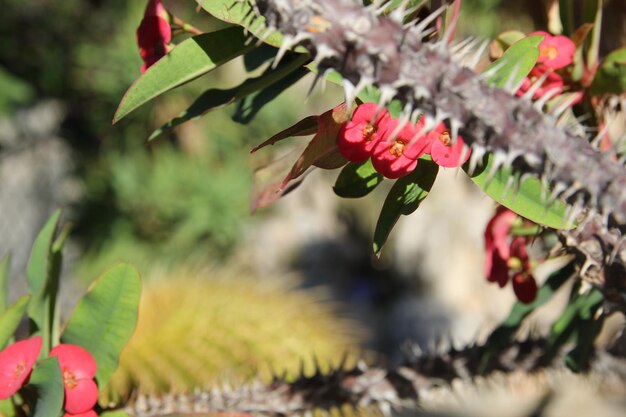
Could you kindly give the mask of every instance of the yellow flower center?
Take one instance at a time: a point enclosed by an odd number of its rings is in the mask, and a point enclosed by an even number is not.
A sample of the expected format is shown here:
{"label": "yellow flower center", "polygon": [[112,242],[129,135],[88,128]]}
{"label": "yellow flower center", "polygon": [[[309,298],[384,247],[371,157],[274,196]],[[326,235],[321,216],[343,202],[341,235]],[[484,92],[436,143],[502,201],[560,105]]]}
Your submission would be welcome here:
{"label": "yellow flower center", "polygon": [[443,131],[443,132],[439,134],[439,140],[443,145],[448,147],[451,146],[451,140],[450,133],[447,131]]}
{"label": "yellow flower center", "polygon": [[20,360],[16,365],[13,374],[14,379],[17,379],[25,372],[26,368],[26,364],[25,360]]}
{"label": "yellow flower center", "polygon": [[392,145],[389,150],[389,153],[395,156],[396,157],[400,157],[403,153],[405,147],[405,143],[401,141],[396,140]]}
{"label": "yellow flower center", "polygon": [[77,385],[77,381],[75,376],[70,370],[66,369],[63,372],[63,381],[65,386],[71,389],[75,388]]}
{"label": "yellow flower center", "polygon": [[366,141],[370,141],[373,137],[376,132],[376,128],[374,126],[370,124],[366,124],[363,128],[362,132],[363,136],[363,137]]}
{"label": "yellow flower center", "polygon": [[541,57],[544,57],[551,60],[557,57],[558,53],[558,49],[553,45],[543,47],[540,49],[540,53]]}

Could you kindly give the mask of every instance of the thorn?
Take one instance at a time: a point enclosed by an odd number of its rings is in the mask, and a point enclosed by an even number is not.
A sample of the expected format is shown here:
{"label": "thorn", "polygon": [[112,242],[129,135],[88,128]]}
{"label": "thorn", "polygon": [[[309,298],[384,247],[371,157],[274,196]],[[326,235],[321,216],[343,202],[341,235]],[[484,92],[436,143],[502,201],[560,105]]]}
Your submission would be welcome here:
{"label": "thorn", "polygon": [[546,203],[546,210],[548,210],[550,206],[552,206],[559,197],[567,188],[565,184],[561,182],[557,182],[554,186],[552,191]]}
{"label": "thorn", "polygon": [[402,23],[403,21],[406,10],[409,0],[402,0],[400,4],[394,9],[392,11],[388,16],[391,19],[397,22],[398,23]]}
{"label": "thorn", "polygon": [[516,178],[516,177],[512,175],[508,177],[507,182],[502,193],[501,200],[504,200],[507,196],[508,194],[515,182]]}
{"label": "thorn", "polygon": [[479,79],[483,81],[487,81],[499,72],[500,69],[505,66],[505,62],[501,62],[503,61],[497,63],[492,67],[479,75]]}
{"label": "thorn", "polygon": [[612,250],[608,260],[608,264],[612,264],[619,253],[621,248],[623,244],[626,240],[626,235],[622,235],[618,240],[618,241]]}
{"label": "thorn", "polygon": [[608,124],[601,129],[593,139],[591,142],[591,144],[594,148],[599,149],[601,141],[605,136],[608,132],[609,128]]}
{"label": "thorn", "polygon": [[279,48],[279,49],[274,60],[272,64],[272,68],[276,68],[278,64],[284,56],[285,54],[291,47],[292,42],[294,38],[290,35],[284,35],[283,41]]}
{"label": "thorn", "polygon": [[415,30],[421,34],[434,20],[436,20],[447,8],[446,4],[431,12],[431,14],[415,25]]}
{"label": "thorn", "polygon": [[472,149],[472,153],[470,157],[470,161],[468,171],[468,176],[473,176],[476,168],[479,162],[482,162],[484,156],[487,150],[483,147],[474,145]]}
{"label": "thorn", "polygon": [[549,113],[554,117],[559,118],[564,114],[565,110],[566,110],[574,104],[574,102],[578,100],[578,96],[573,96]]}
{"label": "thorn", "polygon": [[[458,137],[458,133],[462,124],[462,122],[457,119],[453,118],[452,117],[449,121],[450,127],[451,143],[454,144],[456,143]],[[463,160],[463,158],[460,159]]]}
{"label": "thorn", "polygon": [[517,64],[509,75],[507,79],[504,84],[503,89],[511,94],[515,94],[519,89],[524,80],[525,79],[515,82],[521,66],[520,64]]}
{"label": "thorn", "polygon": [[468,68],[475,69],[477,66],[484,52],[487,48],[489,44],[489,40],[484,40],[481,44],[479,48],[474,52],[474,54],[467,65],[466,65]]}
{"label": "thorn", "polygon": [[485,183],[485,189],[488,188],[491,182],[495,177],[498,170],[503,164],[506,160],[506,153],[499,151],[495,151],[493,154],[494,158],[493,159],[493,164],[488,173]]}
{"label": "thorn", "polygon": [[534,102],[533,106],[536,110],[541,111],[547,102],[554,97],[558,95],[560,91],[560,87],[555,87],[551,89],[550,89],[546,92],[538,99]]}
{"label": "thorn", "polygon": [[470,36],[450,47],[450,49],[453,55],[465,55],[467,51],[473,49],[475,45],[477,38]]}
{"label": "thorn", "polygon": [[386,84],[379,87],[380,95],[380,97],[378,103],[377,103],[379,107],[386,107],[392,100],[395,96],[398,90]]}
{"label": "thorn", "polygon": [[547,78],[551,73],[550,71],[547,71],[543,73],[541,77],[534,82],[530,87],[521,97],[521,98],[525,100],[530,101],[532,100],[534,96],[541,87]]}
{"label": "thorn", "polygon": [[313,62],[318,68],[319,72],[319,67],[322,61],[328,58],[335,56],[335,51],[325,43],[322,43],[316,46],[316,53]]}

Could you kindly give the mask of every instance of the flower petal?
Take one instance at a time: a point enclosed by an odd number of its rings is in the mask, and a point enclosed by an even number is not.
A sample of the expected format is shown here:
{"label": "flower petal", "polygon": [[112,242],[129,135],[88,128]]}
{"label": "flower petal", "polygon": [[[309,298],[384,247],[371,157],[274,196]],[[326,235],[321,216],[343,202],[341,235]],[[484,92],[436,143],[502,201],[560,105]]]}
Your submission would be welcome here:
{"label": "flower petal", "polygon": [[76,385],[72,388],[65,386],[65,403],[64,407],[67,412],[74,414],[83,413],[93,408],[97,401],[98,397],[98,387],[93,379],[79,379]]}
{"label": "flower petal", "polygon": [[93,357],[87,350],[80,346],[72,344],[59,344],[51,350],[49,357],[58,357],[59,364],[62,371],[67,370],[71,371],[77,379],[89,379],[94,378],[97,370],[97,365],[95,360]]}
{"label": "flower petal", "polygon": [[65,413],[63,417],[98,417],[97,413],[92,409],[85,412],[76,414],[66,413]]}
{"label": "flower petal", "polygon": [[41,336],[36,336],[12,344],[0,352],[0,399],[6,399],[13,395],[23,384],[30,374],[33,366],[36,361],[42,346],[42,340]]}
{"label": "flower petal", "polygon": [[519,301],[523,303],[528,304],[534,301],[536,297],[538,289],[537,284],[533,276],[522,273],[518,273],[514,275],[512,282],[514,292]]}
{"label": "flower petal", "polygon": [[440,166],[452,168],[461,166],[468,160],[471,154],[471,150],[464,150],[464,142],[460,136],[458,136],[456,142],[453,144],[448,146],[443,144],[440,140],[433,141],[430,152],[433,160],[436,163]]}

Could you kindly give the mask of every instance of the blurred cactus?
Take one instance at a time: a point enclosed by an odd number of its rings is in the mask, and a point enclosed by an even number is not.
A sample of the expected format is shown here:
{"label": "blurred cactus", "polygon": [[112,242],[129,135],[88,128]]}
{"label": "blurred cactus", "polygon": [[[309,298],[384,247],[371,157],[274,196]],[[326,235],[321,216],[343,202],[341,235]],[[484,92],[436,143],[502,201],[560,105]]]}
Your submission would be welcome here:
{"label": "blurred cactus", "polygon": [[258,279],[247,276],[228,276],[223,273],[207,276],[186,272],[177,272],[161,279],[148,279],[140,301],[139,319],[135,334],[121,355],[120,366],[103,392],[101,399],[104,403],[116,402],[129,396],[134,390],[145,393],[162,393],[170,391],[187,391],[196,387],[230,380],[239,382],[258,374],[269,377],[271,369],[286,373],[287,377],[298,375],[301,365],[307,373],[313,370],[316,359],[323,370],[340,361],[341,357],[356,346],[363,335],[351,321],[337,317],[337,306],[324,299],[323,291],[297,289],[277,280]]}

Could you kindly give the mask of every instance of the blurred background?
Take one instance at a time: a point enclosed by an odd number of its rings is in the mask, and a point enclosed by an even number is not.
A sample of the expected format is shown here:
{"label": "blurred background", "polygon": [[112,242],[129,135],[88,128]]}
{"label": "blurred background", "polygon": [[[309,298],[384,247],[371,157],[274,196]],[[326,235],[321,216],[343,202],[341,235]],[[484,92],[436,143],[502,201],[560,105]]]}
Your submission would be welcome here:
{"label": "blurred background", "polygon": [[[249,149],[308,115],[321,113],[341,102],[342,92],[330,86],[302,102],[312,80],[307,77],[261,111],[248,125],[233,122],[234,106],[216,110],[149,145],[147,135],[187,107],[200,92],[211,87],[227,88],[239,84],[245,75],[241,59],[147,104],[115,126],[111,118],[125,90],[138,77],[141,64],[134,33],[142,17],[145,0],[29,0],[4,0],[0,20],[0,255],[12,253],[13,297],[24,293],[23,276],[33,238],[55,208],[63,207],[65,221],[73,224],[63,284],[65,313],[69,312],[78,296],[95,277],[117,261],[131,261],[140,271],[145,283],[138,332],[123,356],[123,365],[107,395],[126,395],[134,384],[152,392],[172,387],[185,388],[225,374],[243,378],[267,367],[295,369],[302,358],[309,367],[314,353],[324,362],[336,360],[346,351],[378,354],[393,363],[399,360],[399,347],[408,338],[423,343],[435,336],[449,335],[466,342],[482,334],[506,314],[514,298],[511,290],[488,285],[482,277],[483,229],[495,206],[460,174],[450,169],[439,177],[430,197],[414,215],[400,220],[379,260],[372,255],[370,238],[389,183],[357,202],[338,199],[331,187],[338,172],[313,172],[296,190],[270,207],[250,213],[254,170],[271,158],[269,150],[250,156]],[[460,36],[471,34],[490,37],[506,29],[545,30],[544,1],[464,0]],[[176,15],[207,31],[213,22],[190,0],[166,0],[164,5]]]}

